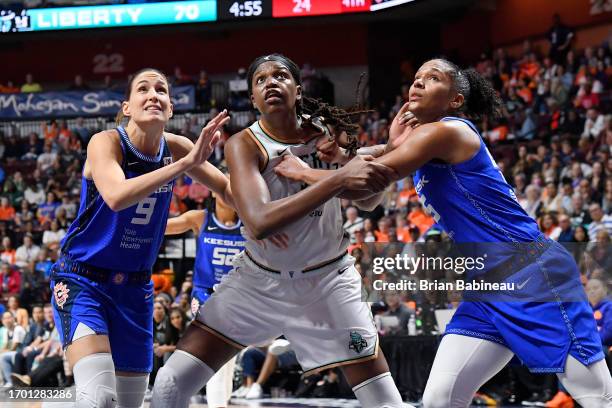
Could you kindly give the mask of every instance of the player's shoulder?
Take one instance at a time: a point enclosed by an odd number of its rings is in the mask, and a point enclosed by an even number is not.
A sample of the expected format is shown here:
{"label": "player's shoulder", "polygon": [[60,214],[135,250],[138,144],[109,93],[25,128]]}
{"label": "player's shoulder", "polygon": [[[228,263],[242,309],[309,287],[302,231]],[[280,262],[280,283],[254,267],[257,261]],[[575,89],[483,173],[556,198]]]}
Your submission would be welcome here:
{"label": "player's shoulder", "polygon": [[237,151],[235,150],[244,151],[249,151],[251,150],[256,151],[257,147],[256,143],[249,128],[245,128],[229,137],[225,144],[226,151]]}
{"label": "player's shoulder", "polygon": [[121,152],[121,142],[119,133],[114,129],[104,130],[93,135],[89,143],[87,148],[87,152],[88,156],[95,154],[104,153],[111,153],[115,156]]}
{"label": "player's shoulder", "polygon": [[107,129],[109,130],[104,130],[97,133],[92,136],[90,143],[109,143],[107,142],[113,143],[119,141],[120,137],[119,132],[115,129]]}

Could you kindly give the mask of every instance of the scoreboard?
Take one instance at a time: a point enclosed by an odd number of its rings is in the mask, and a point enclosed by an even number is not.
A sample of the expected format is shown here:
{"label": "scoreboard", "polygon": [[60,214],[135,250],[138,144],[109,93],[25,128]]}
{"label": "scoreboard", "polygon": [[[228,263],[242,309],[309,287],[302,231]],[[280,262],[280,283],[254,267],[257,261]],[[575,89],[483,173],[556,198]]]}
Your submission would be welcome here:
{"label": "scoreboard", "polygon": [[411,2],[416,0],[200,0],[198,1],[180,1],[139,3],[131,4],[82,6],[51,8],[19,9],[0,9],[0,34],[52,30],[83,29],[155,25],[247,20],[259,18],[283,18],[375,12],[379,10]]}

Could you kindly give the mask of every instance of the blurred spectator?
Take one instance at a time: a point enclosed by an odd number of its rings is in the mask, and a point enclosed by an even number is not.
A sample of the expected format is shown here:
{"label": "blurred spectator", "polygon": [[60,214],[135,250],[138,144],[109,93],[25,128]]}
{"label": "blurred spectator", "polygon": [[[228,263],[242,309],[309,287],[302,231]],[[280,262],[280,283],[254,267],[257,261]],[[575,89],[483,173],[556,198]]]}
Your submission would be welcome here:
{"label": "blurred spectator", "polygon": [[51,169],[55,163],[57,159],[57,154],[54,152],[52,152],[51,145],[48,143],[46,143],[43,149],[43,153],[38,156],[37,162],[37,166],[38,170],[44,173]]}
{"label": "blurred spectator", "polygon": [[15,361],[20,359],[16,355],[26,355],[36,348],[41,340],[44,333],[44,318],[42,306],[34,306],[32,309],[32,321],[22,343],[19,344],[15,351],[3,354],[0,358],[0,364],[3,376],[7,380],[5,385],[12,386],[11,375],[15,367]]}
{"label": "blurred spectator", "polygon": [[599,279],[592,278],[587,282],[586,289],[589,302],[593,308],[595,320],[597,324],[597,328],[601,338],[602,344],[607,348],[612,346],[612,302],[607,297],[607,290],[605,284]]}
{"label": "blurred spectator", "polygon": [[200,71],[198,81],[196,87],[196,100],[198,105],[202,110],[206,110],[210,109],[211,105],[212,91],[212,85],[209,79],[208,75],[205,70]]}
{"label": "blurred spectator", "polygon": [[21,273],[15,268],[13,266],[6,263],[2,263],[0,267],[0,278],[1,290],[3,293],[14,294],[19,294],[21,287]]}
{"label": "blurred spectator", "polygon": [[0,84],[0,93],[8,94],[11,93],[18,93],[22,90],[21,89],[15,86],[11,80],[7,81],[5,85]]}
{"label": "blurred spectator", "polygon": [[604,115],[600,113],[598,108],[595,106],[587,110],[586,120],[584,125],[584,129],[581,136],[586,137],[597,138],[604,129]]}
{"label": "blurred spectator", "polygon": [[1,197],[0,200],[0,220],[5,221],[13,221],[15,218],[15,210],[11,204],[10,205],[9,199],[5,197]]}
{"label": "blurred spectator", "polygon": [[77,135],[81,142],[83,147],[86,147],[93,133],[85,126],[83,117],[79,117],[76,119],[76,123],[72,131]]}
{"label": "blurred spectator", "polygon": [[78,74],[74,77],[74,81],[70,87],[68,89],[71,91],[86,91],[91,89],[84,81],[82,75]]}
{"label": "blurred spectator", "polygon": [[16,253],[15,249],[12,246],[12,242],[10,238],[6,236],[2,238],[2,252],[0,255],[0,261],[3,263],[14,264],[16,259],[15,253]]}
{"label": "blurred spectator", "polygon": [[[25,329],[17,324],[12,314],[7,311],[2,314],[2,327],[0,327],[0,361],[4,361],[6,359],[12,361],[14,358],[17,349],[23,341],[26,334]],[[10,377],[5,379],[4,377],[5,385],[12,385]],[[4,369],[3,371],[3,378],[4,376]]]}
{"label": "blurred spectator", "polygon": [[357,208],[353,206],[349,206],[345,211],[346,221],[343,226],[344,230],[348,233],[352,242],[356,241],[355,240],[354,232],[357,230],[362,230],[364,222],[363,218],[359,217]]}
{"label": "blurred spectator", "polygon": [[29,316],[27,310],[24,308],[20,307],[20,303],[18,297],[14,295],[8,297],[7,303],[7,307],[6,311],[11,312],[15,319],[17,324],[21,326],[26,330],[29,326]]}
{"label": "blurred spectator", "polygon": [[553,26],[548,32],[547,36],[550,46],[549,54],[552,60],[557,63],[563,63],[564,60],[574,34],[571,29],[563,24],[559,14],[554,14],[553,19]]}
{"label": "blurred spectator", "polygon": [[231,80],[229,82],[230,99],[229,102],[231,109],[238,110],[244,110],[248,109],[251,105],[251,101],[248,94],[247,73],[246,68],[239,68],[236,76]]}
{"label": "blurred spectator", "polygon": [[22,85],[21,90],[22,93],[31,93],[42,92],[42,88],[40,84],[35,82],[34,83],[33,77],[31,73],[27,73],[25,78],[26,82]]}
{"label": "blurred spectator", "polygon": [[597,233],[601,230],[606,230],[608,234],[612,234],[612,215],[605,215],[601,207],[598,203],[594,203],[589,206],[589,211],[592,221],[589,225],[588,230],[588,234],[591,238],[591,242],[595,242]]}
{"label": "blurred spectator", "polygon": [[561,229],[558,224],[555,214],[549,212],[543,215],[541,219],[540,226],[540,230],[549,238],[553,240],[558,240],[561,233]]}
{"label": "blurred spectator", "polygon": [[560,232],[558,238],[558,242],[574,242],[574,231],[571,224],[570,218],[565,214],[561,214],[558,219],[559,223]]}
{"label": "blurred spectator", "polygon": [[43,224],[54,219],[55,219],[55,214],[58,207],[60,207],[60,203],[57,202],[55,194],[52,192],[48,192],[46,196],[46,201],[39,205],[37,213],[37,218],[40,223]]}
{"label": "blurred spectator", "polygon": [[25,267],[36,260],[40,250],[39,246],[34,244],[32,234],[26,234],[23,239],[23,245],[17,248],[16,253],[16,260],[15,264],[21,267]]}
{"label": "blurred spectator", "polygon": [[387,309],[381,316],[394,317],[397,319],[397,325],[387,324],[385,326],[384,334],[406,334],[409,320],[412,314],[414,314],[414,310],[412,311],[405,305],[401,302],[401,298],[399,292],[394,291],[390,291],[385,294],[384,298]]}
{"label": "blurred spectator", "polygon": [[65,230],[60,228],[59,224],[57,220],[52,220],[50,224],[50,229],[44,231],[42,241],[43,244],[50,248],[58,248],[60,242],[66,234]]}
{"label": "blurred spectator", "polygon": [[28,186],[24,192],[24,197],[27,202],[32,205],[39,205],[44,203],[46,197],[45,193],[42,188],[39,184],[35,182],[31,182]]}

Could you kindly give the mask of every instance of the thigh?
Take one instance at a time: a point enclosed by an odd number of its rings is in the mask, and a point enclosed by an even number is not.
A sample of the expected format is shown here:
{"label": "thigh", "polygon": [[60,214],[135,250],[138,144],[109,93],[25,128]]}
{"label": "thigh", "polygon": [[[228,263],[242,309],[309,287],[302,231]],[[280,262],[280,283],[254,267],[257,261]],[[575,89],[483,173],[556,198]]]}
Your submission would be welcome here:
{"label": "thigh", "polygon": [[211,332],[221,338],[226,342],[240,349],[250,345],[261,345],[268,344],[274,339],[281,335],[281,328],[287,318],[287,305],[278,295],[278,289],[282,288],[283,282],[272,279],[263,274],[241,263],[227,276],[210,297],[200,308],[195,319]]}
{"label": "thigh", "polygon": [[563,385],[574,399],[578,401],[582,406],[597,407],[607,407],[612,406],[612,377],[604,359],[600,360],[587,366],[582,363],[571,355],[568,355],[564,373],[558,373],[557,376]]}
{"label": "thigh", "polygon": [[357,363],[376,359],[378,350],[378,334],[368,304],[361,300],[361,277],[353,266],[352,266],[334,271],[323,277],[310,293],[317,296],[316,301],[296,311],[285,324],[283,332],[290,342],[300,364],[305,371],[316,371],[331,367]]}
{"label": "thigh", "polygon": [[104,305],[105,301],[104,296],[95,286],[84,279],[78,281],[71,277],[55,277],[50,283],[53,296],[51,300],[54,316],[54,320],[57,327],[60,338],[64,347],[68,346],[72,343],[74,334],[79,323],[83,324],[92,330],[96,335],[108,335],[108,315]]}
{"label": "thigh", "polygon": [[474,393],[487,381],[503,368],[513,358],[513,353],[508,348],[497,343],[479,338],[450,334],[444,336],[438,349],[426,386],[424,398],[425,402],[436,401],[436,406],[459,407],[464,407],[468,405]]}
{"label": "thigh", "polygon": [[111,286],[112,296],[115,302],[109,309],[109,338],[114,363],[117,371],[145,374],[151,372],[153,364],[153,287],[152,283],[140,285]]}

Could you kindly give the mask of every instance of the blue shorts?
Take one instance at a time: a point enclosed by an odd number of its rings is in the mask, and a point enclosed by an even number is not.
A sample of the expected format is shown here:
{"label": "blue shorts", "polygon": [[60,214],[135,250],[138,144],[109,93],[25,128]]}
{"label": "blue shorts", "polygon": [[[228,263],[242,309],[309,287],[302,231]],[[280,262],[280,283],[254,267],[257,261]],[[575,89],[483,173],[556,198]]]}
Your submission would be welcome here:
{"label": "blue shorts", "polygon": [[97,334],[109,336],[112,356],[116,370],[130,372],[147,373],[151,372],[153,364],[153,282],[142,284],[126,283],[124,279],[112,279],[107,283],[98,283],[79,275],[64,272],[58,263],[51,280],[52,301],[54,316],[62,343],[66,347],[71,343],[77,325],[81,323],[93,330]]}
{"label": "blue shorts", "polygon": [[529,370],[536,373],[563,372],[568,353],[586,366],[604,358],[601,342],[591,308],[579,278],[579,273],[573,258],[560,244],[555,242],[534,262],[506,278],[504,282],[517,284],[524,290],[515,292],[518,300],[507,297],[506,301],[498,301],[505,298],[493,295],[488,299],[483,295],[479,295],[478,300],[462,302],[447,327],[444,334],[456,334],[480,338],[498,343],[508,347]]}

